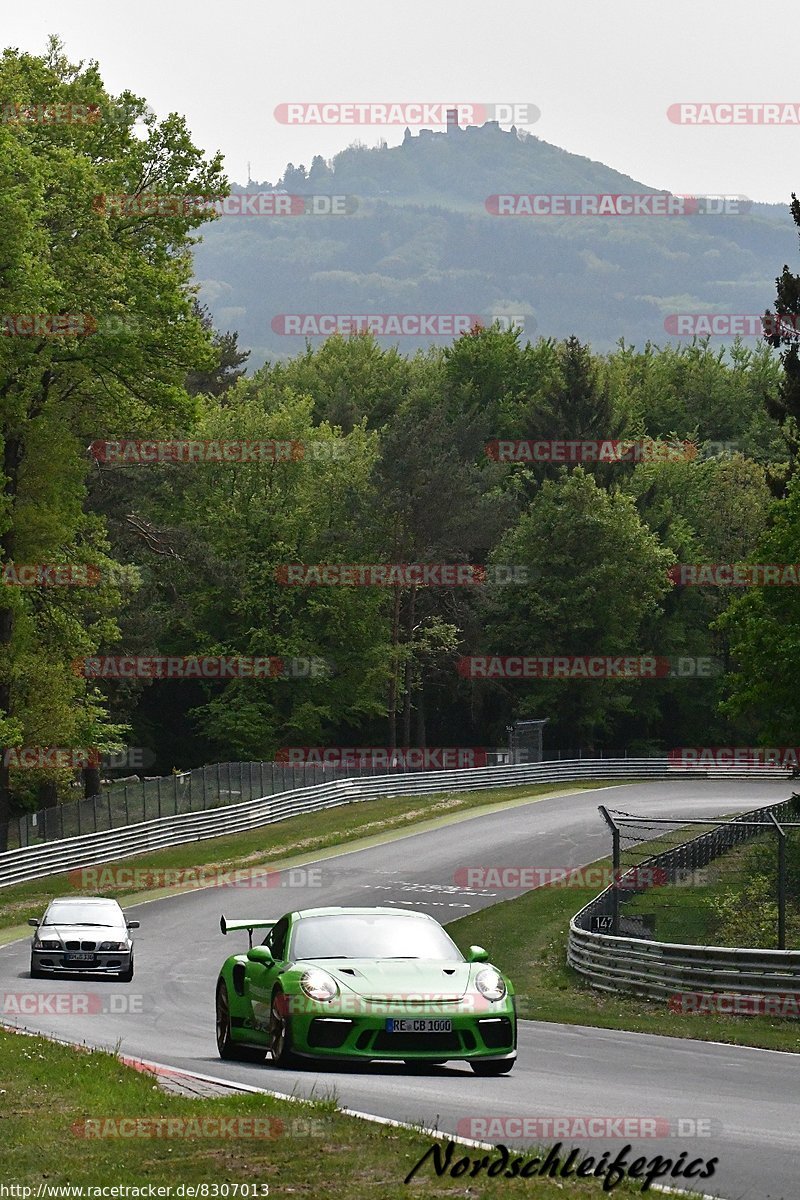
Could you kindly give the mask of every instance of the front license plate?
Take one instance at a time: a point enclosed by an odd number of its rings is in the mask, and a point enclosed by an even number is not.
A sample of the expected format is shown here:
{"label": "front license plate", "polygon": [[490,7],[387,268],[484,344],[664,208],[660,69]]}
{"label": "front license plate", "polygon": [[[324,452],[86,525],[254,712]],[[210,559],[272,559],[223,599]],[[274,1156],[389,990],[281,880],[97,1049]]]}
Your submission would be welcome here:
{"label": "front license plate", "polygon": [[407,1019],[387,1019],[386,1026],[386,1031],[390,1033],[452,1033],[452,1019],[423,1018],[415,1019],[405,1018]]}
{"label": "front license plate", "polygon": [[66,960],[69,962],[86,962],[93,961],[95,957],[94,953],[90,952],[71,952],[66,955]]}

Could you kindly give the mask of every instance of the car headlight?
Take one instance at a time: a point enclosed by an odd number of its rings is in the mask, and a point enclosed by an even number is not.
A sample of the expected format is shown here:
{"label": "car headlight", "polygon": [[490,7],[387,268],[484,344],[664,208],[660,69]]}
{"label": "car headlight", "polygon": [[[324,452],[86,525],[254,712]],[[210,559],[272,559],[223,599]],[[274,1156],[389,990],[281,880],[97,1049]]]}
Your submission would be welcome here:
{"label": "car headlight", "polygon": [[475,985],[478,991],[489,1001],[498,1001],[503,999],[507,991],[505,983],[501,975],[493,968],[484,968],[477,975],[475,979]]}
{"label": "car headlight", "polygon": [[124,941],[107,941],[100,944],[99,949],[101,951],[121,951],[130,949],[128,943]]}
{"label": "car headlight", "polygon": [[300,986],[305,995],[314,1001],[326,1002],[330,1001],[338,994],[339,988],[335,980],[325,971],[313,968],[304,972],[300,980]]}
{"label": "car headlight", "polygon": [[61,941],[57,939],[48,939],[44,940],[37,937],[34,940],[34,949],[40,950],[57,951],[63,950],[63,946]]}

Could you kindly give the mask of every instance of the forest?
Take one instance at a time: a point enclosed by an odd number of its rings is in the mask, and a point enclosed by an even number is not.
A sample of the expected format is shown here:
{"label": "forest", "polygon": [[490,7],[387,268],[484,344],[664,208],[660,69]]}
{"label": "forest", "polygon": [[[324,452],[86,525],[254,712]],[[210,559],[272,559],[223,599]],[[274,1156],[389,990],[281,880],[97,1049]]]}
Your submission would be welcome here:
{"label": "forest", "polygon": [[[0,233],[3,334],[0,340],[0,412],[4,481],[0,506],[0,745],[0,829],[15,814],[73,797],[74,769],[60,765],[20,767],[19,748],[46,746],[111,754],[125,744],[148,748],[154,774],[221,760],[271,759],[294,746],[497,747],[512,719],[546,717],[545,754],[612,751],[644,754],[687,746],[790,745],[797,741],[800,593],[789,577],[742,572],[741,564],[800,564],[800,486],[796,474],[800,380],[797,328],[800,281],[778,258],[760,308],[775,311],[769,335],[752,344],[627,342],[601,352],[577,335],[524,337],[519,327],[475,326],[450,342],[407,352],[367,334],[338,335],[251,370],[237,331],[219,329],[199,298],[192,254],[203,226],[218,223],[209,209],[130,212],[96,203],[97,196],[146,192],[214,198],[229,191],[220,160],[197,150],[179,114],[157,121],[140,97],[107,94],[97,64],[74,66],[55,42],[42,58],[7,50],[0,64],[0,85],[16,116],[0,124]],[[496,672],[468,667],[487,658],[655,660],[657,669],[603,676]],[[251,667],[230,672],[103,669],[103,663],[237,659]],[[50,104],[100,119],[26,120]],[[800,206],[793,198],[785,223],[800,227]],[[697,565],[740,568],[691,573]]]}

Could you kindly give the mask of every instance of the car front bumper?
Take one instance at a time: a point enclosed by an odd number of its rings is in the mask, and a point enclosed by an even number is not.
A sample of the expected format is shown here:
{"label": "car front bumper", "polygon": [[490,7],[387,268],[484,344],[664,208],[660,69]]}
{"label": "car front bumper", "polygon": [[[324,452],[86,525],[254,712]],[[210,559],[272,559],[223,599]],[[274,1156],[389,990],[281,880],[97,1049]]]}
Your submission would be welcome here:
{"label": "car front bumper", "polygon": [[[288,1016],[292,1048],[295,1053],[306,1056],[344,1059],[433,1060],[513,1059],[516,1054],[516,1020],[512,1004],[497,1003],[479,1014],[459,1012],[447,1013],[444,1005],[433,1011],[409,1011],[357,1014],[320,1005],[318,1011]],[[449,1028],[426,1031],[391,1032],[390,1023],[393,1019],[445,1021],[449,1023]]]}
{"label": "car front bumper", "polygon": [[39,971],[56,974],[121,974],[129,969],[133,951],[98,951],[93,953],[91,959],[77,961],[70,959],[69,952],[46,950],[31,950],[31,966]]}

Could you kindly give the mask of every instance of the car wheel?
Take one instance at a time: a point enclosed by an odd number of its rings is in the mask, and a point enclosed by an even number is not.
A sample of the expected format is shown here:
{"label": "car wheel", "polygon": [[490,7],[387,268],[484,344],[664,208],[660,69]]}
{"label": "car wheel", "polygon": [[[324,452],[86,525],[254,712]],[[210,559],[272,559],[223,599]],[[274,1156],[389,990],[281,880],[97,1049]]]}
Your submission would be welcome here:
{"label": "car wheel", "polygon": [[515,1064],[516,1059],[508,1059],[504,1060],[475,1060],[469,1063],[474,1073],[479,1076],[494,1076],[509,1073]]}
{"label": "car wheel", "polygon": [[30,969],[30,977],[34,979],[38,979],[45,978],[45,972],[42,971],[35,966],[32,959]]}
{"label": "car wheel", "polygon": [[227,990],[224,980],[220,979],[217,986],[216,997],[216,1038],[219,1056],[225,1060],[263,1062],[266,1056],[266,1049],[242,1046],[233,1041],[231,1034],[230,1009]]}
{"label": "car wheel", "polygon": [[119,980],[122,982],[128,982],[132,981],[134,974],[134,959],[132,953],[130,959],[127,969],[119,974]]}
{"label": "car wheel", "polygon": [[270,1013],[269,1042],[273,1063],[277,1066],[285,1069],[297,1066],[297,1060],[292,1048],[291,1031],[288,1014],[284,1011],[285,1006],[283,993],[277,991],[273,993]]}

